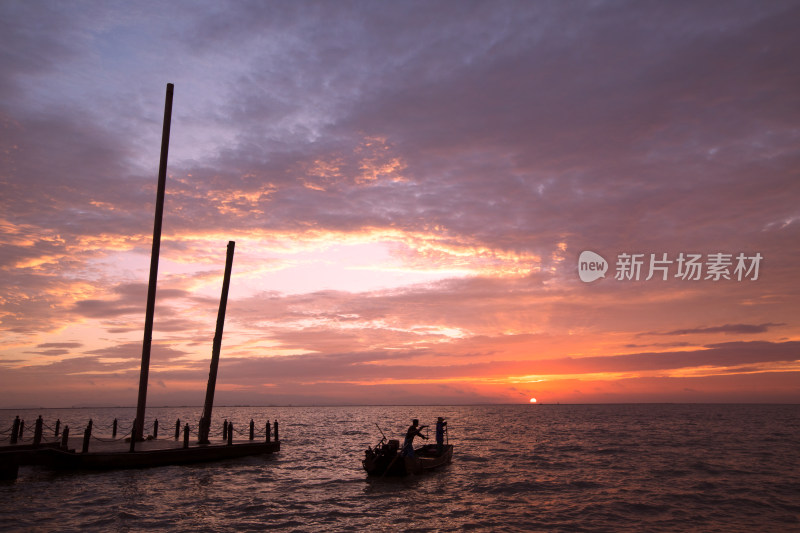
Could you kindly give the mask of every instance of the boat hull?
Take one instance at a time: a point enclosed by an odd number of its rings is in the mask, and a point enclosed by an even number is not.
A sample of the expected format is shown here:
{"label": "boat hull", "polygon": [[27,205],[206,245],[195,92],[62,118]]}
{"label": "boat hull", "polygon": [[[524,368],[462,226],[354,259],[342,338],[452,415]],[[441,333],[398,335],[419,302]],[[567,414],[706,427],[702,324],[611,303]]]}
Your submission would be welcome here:
{"label": "boat hull", "polygon": [[403,476],[411,474],[420,474],[438,468],[451,462],[453,453],[453,445],[443,445],[440,449],[435,443],[415,449],[413,457],[407,457],[402,455],[401,451],[390,449],[390,454],[380,447],[375,450],[368,450],[362,463],[364,470],[371,476]]}

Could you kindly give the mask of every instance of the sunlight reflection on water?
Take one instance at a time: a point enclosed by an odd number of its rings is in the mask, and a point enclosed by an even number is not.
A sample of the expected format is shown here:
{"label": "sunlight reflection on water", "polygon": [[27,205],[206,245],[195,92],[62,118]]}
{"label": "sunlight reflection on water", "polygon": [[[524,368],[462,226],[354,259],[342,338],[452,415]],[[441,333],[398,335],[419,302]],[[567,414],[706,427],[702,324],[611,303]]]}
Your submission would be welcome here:
{"label": "sunlight reflection on water", "polygon": [[[782,530],[798,529],[800,476],[796,445],[800,436],[797,406],[707,406],[649,405],[565,406],[528,406],[253,408],[221,407],[215,411],[215,426],[225,418],[244,429],[253,417],[260,426],[268,419],[280,421],[282,448],[278,454],[208,464],[98,473],[56,473],[24,466],[17,481],[0,484],[0,516],[5,530],[133,530],[152,529],[230,531],[275,529],[288,531],[403,530],[449,531],[463,529],[492,531],[604,529],[638,531],[694,529],[761,529],[768,523]],[[412,417],[431,426],[438,415],[448,418],[450,442],[456,446],[453,464],[427,475],[397,479],[368,479],[360,465],[364,450],[381,438],[376,422],[389,438],[401,438]],[[58,416],[78,428],[91,416],[102,427],[110,417],[131,418],[132,410],[42,410],[45,420]],[[199,408],[150,409],[167,428],[179,415],[184,421],[199,417]],[[0,428],[10,423],[16,412],[0,411]],[[40,412],[19,413],[32,421]]]}

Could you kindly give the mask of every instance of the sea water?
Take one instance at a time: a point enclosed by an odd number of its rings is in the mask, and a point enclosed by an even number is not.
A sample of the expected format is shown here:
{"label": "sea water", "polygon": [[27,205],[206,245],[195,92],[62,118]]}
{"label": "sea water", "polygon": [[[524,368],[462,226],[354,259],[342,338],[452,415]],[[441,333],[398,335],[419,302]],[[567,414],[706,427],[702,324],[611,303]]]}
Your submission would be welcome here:
{"label": "sea water", "polygon": [[[37,467],[21,467],[18,480],[0,482],[0,531],[310,531],[800,531],[800,407],[796,405],[642,405],[347,406],[343,407],[216,407],[211,430],[220,434],[224,418],[233,422],[237,437],[246,436],[252,418],[262,439],[266,420],[279,420],[281,451],[271,456],[253,457],[204,464],[106,472],[55,472]],[[368,478],[361,465],[365,449],[385,437],[401,439],[412,418],[433,427],[437,416],[447,417],[449,442],[455,446],[453,463],[435,472],[398,479]],[[26,439],[32,432],[35,418],[41,414],[49,430],[57,419],[70,426],[72,435],[82,435],[86,422],[92,417],[95,435],[109,437],[111,420],[118,418],[122,433],[135,416],[134,408],[0,410],[0,430],[5,441],[15,415],[26,419]],[[176,418],[196,427],[200,407],[148,409],[147,426],[159,418],[159,438],[173,439]]]}

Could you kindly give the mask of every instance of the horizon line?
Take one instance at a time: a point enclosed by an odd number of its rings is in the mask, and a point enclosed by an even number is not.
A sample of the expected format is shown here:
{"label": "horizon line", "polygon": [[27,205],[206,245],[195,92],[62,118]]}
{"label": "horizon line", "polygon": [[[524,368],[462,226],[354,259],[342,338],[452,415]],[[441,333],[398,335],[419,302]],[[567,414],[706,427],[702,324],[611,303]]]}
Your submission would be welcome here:
{"label": "horizon line", "polygon": [[[495,403],[477,403],[457,404],[443,403],[413,404],[409,403],[393,404],[288,404],[269,404],[263,405],[245,404],[220,405],[216,408],[300,408],[323,407],[449,407],[516,406],[563,406],[644,405],[800,405],[800,402],[760,402],[756,401],[740,402],[715,401],[697,402],[644,402],[539,402],[533,403],[525,402],[513,403],[509,402]],[[137,409],[134,405],[127,406],[113,405],[75,405],[66,407],[26,406],[0,407],[0,411],[45,409],[52,410],[81,409]],[[153,406],[147,409],[166,409],[195,408],[202,409],[203,405],[162,405]]]}

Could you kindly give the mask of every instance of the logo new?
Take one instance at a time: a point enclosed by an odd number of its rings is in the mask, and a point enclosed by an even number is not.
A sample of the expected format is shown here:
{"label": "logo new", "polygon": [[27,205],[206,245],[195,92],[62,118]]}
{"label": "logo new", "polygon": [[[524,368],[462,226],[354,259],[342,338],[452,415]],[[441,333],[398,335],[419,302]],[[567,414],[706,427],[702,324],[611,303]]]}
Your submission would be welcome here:
{"label": "logo new", "polygon": [[579,257],[578,271],[581,281],[586,282],[592,282],[604,276],[608,269],[608,263],[603,257],[596,253],[591,251],[582,251]]}

